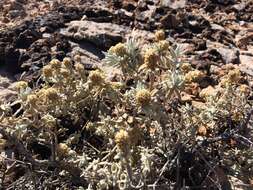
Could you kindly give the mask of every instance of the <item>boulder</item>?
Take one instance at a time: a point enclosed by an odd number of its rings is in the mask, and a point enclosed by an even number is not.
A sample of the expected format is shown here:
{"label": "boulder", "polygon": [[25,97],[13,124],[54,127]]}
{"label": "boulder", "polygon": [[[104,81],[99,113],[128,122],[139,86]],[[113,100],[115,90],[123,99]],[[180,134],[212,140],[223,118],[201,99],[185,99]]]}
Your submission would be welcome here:
{"label": "boulder", "polygon": [[219,49],[218,47],[218,52],[221,54],[223,62],[226,64],[232,63],[235,64],[239,64],[239,51],[237,49],[233,48],[228,48],[220,47]]}
{"label": "boulder", "polygon": [[239,66],[240,70],[252,76],[253,76],[253,56],[245,55],[240,55],[240,62],[241,62]]}
{"label": "boulder", "polygon": [[126,33],[130,29],[127,27],[123,27],[116,24],[108,23],[98,23],[91,21],[84,20],[82,21],[73,21],[69,23],[67,29],[64,29],[60,32],[65,36],[73,39],[76,41],[88,41],[104,49],[108,48],[114,45],[123,40],[122,35]]}

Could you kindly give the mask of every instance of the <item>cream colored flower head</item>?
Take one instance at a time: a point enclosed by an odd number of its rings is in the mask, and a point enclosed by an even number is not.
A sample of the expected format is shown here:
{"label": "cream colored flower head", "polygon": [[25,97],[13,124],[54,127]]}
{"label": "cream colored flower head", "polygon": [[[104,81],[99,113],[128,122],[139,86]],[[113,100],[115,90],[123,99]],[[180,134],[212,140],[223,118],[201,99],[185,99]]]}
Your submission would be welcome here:
{"label": "cream colored flower head", "polygon": [[38,97],[34,94],[31,94],[27,96],[27,104],[28,102],[31,106],[35,106],[37,101],[38,101]]}
{"label": "cream colored flower head", "polygon": [[75,66],[75,70],[79,73],[83,73],[85,69],[83,64],[79,63],[76,63]]}
{"label": "cream colored flower head", "polygon": [[240,93],[247,95],[249,95],[251,91],[249,86],[245,84],[243,84],[239,86],[239,89]]}
{"label": "cream colored flower head", "polygon": [[50,64],[53,69],[60,69],[61,67],[61,63],[58,59],[54,59],[50,61]]}
{"label": "cream colored flower head", "polygon": [[168,51],[170,47],[170,45],[168,41],[166,40],[162,40],[160,41],[159,41],[157,45],[158,45],[159,49],[162,51]]}
{"label": "cream colored flower head", "polygon": [[239,81],[241,77],[241,73],[239,69],[235,69],[230,71],[229,70],[228,76],[228,80],[234,83],[240,82]]}
{"label": "cream colored flower head", "polygon": [[128,145],[130,142],[130,138],[128,132],[125,130],[121,129],[120,131],[116,133],[115,138],[115,142],[117,146],[118,146],[120,150],[124,150],[127,145],[128,147]]}
{"label": "cream colored flower head", "polygon": [[155,34],[155,40],[158,41],[165,40],[165,34],[164,30],[158,30]]}
{"label": "cream colored flower head", "polygon": [[78,63],[82,62],[81,61],[81,56],[79,55],[75,55],[74,57],[74,61]]}
{"label": "cream colored flower head", "polygon": [[67,69],[71,69],[72,67],[72,62],[70,58],[69,57],[65,57],[67,58],[64,58],[62,64],[63,62],[63,64]]}
{"label": "cream colored flower head", "polygon": [[47,79],[53,76],[53,70],[51,66],[52,65],[47,65],[43,67],[42,71],[42,75]]}
{"label": "cream colored flower head", "polygon": [[189,63],[182,63],[180,66],[180,70],[184,73],[186,73],[192,70],[191,64]]}
{"label": "cream colored flower head", "polygon": [[144,63],[146,66],[148,68],[152,70],[156,68],[158,59],[158,57],[157,52],[153,49],[151,48],[147,50],[144,55]]}
{"label": "cream colored flower head", "polygon": [[205,76],[205,74],[201,71],[198,70],[194,70],[189,72],[185,75],[185,81],[188,82],[194,82],[198,80],[199,80]]}
{"label": "cream colored flower head", "polygon": [[7,141],[5,139],[1,138],[0,139],[0,151],[2,151],[6,146],[7,145]]}
{"label": "cream colored flower head", "polygon": [[65,156],[67,156],[71,150],[68,146],[67,144],[63,143],[59,143],[57,147],[57,152],[60,157]]}
{"label": "cream colored flower head", "polygon": [[139,89],[141,90],[137,90],[135,98],[136,98],[136,101],[138,105],[143,106],[147,105],[151,102],[151,98],[152,96],[150,91],[146,89]]}
{"label": "cream colored flower head", "polygon": [[69,78],[71,74],[69,70],[64,68],[61,68],[60,72],[63,77],[65,78]]}
{"label": "cream colored flower head", "polygon": [[125,57],[123,56],[127,54],[127,50],[126,45],[122,43],[120,43],[116,44],[117,45],[111,47],[108,52],[111,53],[116,54],[118,56],[123,57]]}
{"label": "cream colored flower head", "polygon": [[20,81],[15,84],[15,89],[19,90],[23,90],[27,88],[28,87],[28,83],[25,81]]}
{"label": "cream colored flower head", "polygon": [[105,76],[104,75],[101,71],[97,70],[93,71],[91,71],[89,75],[89,80],[93,83],[91,84],[98,85],[104,84],[105,80]]}
{"label": "cream colored flower head", "polygon": [[46,98],[51,101],[58,101],[59,100],[59,96],[57,90],[55,88],[51,87],[51,88],[46,89],[45,94]]}

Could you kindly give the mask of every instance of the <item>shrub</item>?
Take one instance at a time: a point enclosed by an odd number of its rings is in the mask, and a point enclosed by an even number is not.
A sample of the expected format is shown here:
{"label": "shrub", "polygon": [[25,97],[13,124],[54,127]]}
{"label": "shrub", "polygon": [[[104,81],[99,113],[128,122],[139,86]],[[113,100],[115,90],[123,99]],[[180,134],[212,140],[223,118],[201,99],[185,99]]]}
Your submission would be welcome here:
{"label": "shrub", "polygon": [[[193,68],[184,58],[180,47],[169,44],[164,38],[164,34],[160,30],[156,35],[156,39],[153,43],[141,45],[133,38],[124,43],[120,43],[110,48],[106,55],[101,66],[92,71],[87,71],[81,61],[80,56],[76,56],[73,60],[66,58],[62,61],[54,60],[42,68],[41,77],[44,81],[41,85],[31,88],[27,83],[22,81],[16,84],[19,95],[14,103],[6,104],[1,106],[1,147],[5,147],[9,143],[15,142],[15,159],[23,161],[25,170],[30,172],[26,177],[36,179],[33,185],[40,185],[45,187],[48,182],[44,183],[38,180],[40,176],[38,170],[47,172],[42,175],[45,181],[51,181],[55,171],[60,174],[55,177],[61,181],[72,179],[72,186],[93,189],[144,189],[148,187],[157,187],[157,189],[188,186],[189,187],[200,186],[207,177],[209,172],[218,165],[227,167],[229,161],[229,170],[236,172],[248,171],[252,176],[252,155],[250,149],[253,145],[246,135],[246,131],[252,130],[248,125],[251,110],[249,86],[242,83],[244,76],[238,69],[231,70],[222,78],[218,79],[217,84],[201,90],[201,85],[207,73]],[[42,144],[44,148],[50,150],[47,157],[34,148],[33,144]],[[105,66],[119,71],[115,74],[106,71]],[[26,163],[31,164],[32,168],[28,170]]]}

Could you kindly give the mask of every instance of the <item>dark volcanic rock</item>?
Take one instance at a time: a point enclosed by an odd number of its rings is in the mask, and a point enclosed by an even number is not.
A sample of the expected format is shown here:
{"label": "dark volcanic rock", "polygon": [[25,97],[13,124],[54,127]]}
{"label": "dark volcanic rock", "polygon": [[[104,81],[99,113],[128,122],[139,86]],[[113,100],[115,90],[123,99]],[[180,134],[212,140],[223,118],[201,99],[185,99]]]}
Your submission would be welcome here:
{"label": "dark volcanic rock", "polygon": [[200,39],[194,38],[193,41],[194,39],[193,43],[195,44],[195,50],[199,51],[200,50],[205,50],[207,48],[206,43],[206,41],[202,39]]}
{"label": "dark volcanic rock", "polygon": [[[188,18],[188,26],[190,30],[194,33],[200,33],[205,29],[209,28],[210,27],[210,23],[203,17],[201,16],[189,15]],[[185,27],[187,27],[186,25]]]}
{"label": "dark volcanic rock", "polygon": [[172,12],[168,12],[167,14],[162,17],[160,21],[163,28],[169,29],[173,29],[177,27],[179,24],[179,20],[177,20],[175,11],[174,13]]}
{"label": "dark volcanic rock", "polygon": [[227,5],[235,3],[235,0],[210,0],[214,3],[219,3],[217,4]]}
{"label": "dark volcanic rock", "polygon": [[[88,20],[94,21],[97,22],[112,22],[113,18],[114,18],[114,14],[112,14],[112,12],[107,11],[109,10],[105,10],[101,9],[103,10],[86,10],[84,15],[86,16]],[[74,20],[73,18],[72,20]]]}
{"label": "dark volcanic rock", "polygon": [[74,39],[76,41],[88,41],[93,43],[102,49],[106,49],[117,43],[123,41],[122,34],[126,34],[129,29],[128,27],[122,27],[118,25],[109,23],[98,23],[91,21],[87,21],[83,20],[85,21],[74,21],[70,23],[67,29],[62,30],[62,34],[67,37],[70,38]]}
{"label": "dark volcanic rock", "polygon": [[20,60],[20,51],[11,46],[9,46],[5,48],[5,59],[4,59],[6,71],[11,72],[9,73],[15,74],[21,71],[20,68],[21,64],[19,60]]}
{"label": "dark volcanic rock", "polygon": [[26,15],[25,11],[21,10],[12,10],[8,12],[7,16],[11,19],[18,17],[21,17]]}
{"label": "dark volcanic rock", "polygon": [[33,30],[28,29],[26,30],[25,31],[20,33],[15,40],[15,47],[18,48],[23,49],[27,48],[34,42],[40,38],[41,38],[41,33],[37,32],[39,31]]}
{"label": "dark volcanic rock", "polygon": [[[43,39],[43,33],[53,33],[64,27],[66,22],[72,19],[77,19],[82,17],[83,13],[83,9],[73,8],[75,9],[67,8],[62,10],[62,15],[57,11],[48,14],[44,16],[40,16],[32,20],[25,21],[21,24],[16,26],[11,29],[0,32],[0,63],[4,66],[5,70],[11,73],[16,73],[20,72],[24,70],[29,70],[30,67],[33,67],[32,70],[36,67],[47,63],[52,57],[56,57],[62,59],[66,56],[66,54],[69,50],[69,45],[67,41],[61,37],[51,36],[50,40]],[[55,52],[50,49],[56,45]]]}
{"label": "dark volcanic rock", "polygon": [[204,52],[197,57],[197,60],[206,60],[218,63],[220,62],[221,64],[222,60],[222,56],[218,51],[217,49],[208,49],[208,50]]}

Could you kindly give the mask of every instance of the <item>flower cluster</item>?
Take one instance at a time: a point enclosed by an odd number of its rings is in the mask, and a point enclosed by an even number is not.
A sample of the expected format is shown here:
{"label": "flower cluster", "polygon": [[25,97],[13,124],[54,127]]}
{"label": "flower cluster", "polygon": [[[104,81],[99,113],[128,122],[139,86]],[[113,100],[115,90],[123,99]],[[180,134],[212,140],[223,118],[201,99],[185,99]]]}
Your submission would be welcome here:
{"label": "flower cluster", "polygon": [[[14,147],[13,156],[7,160],[16,158],[18,164],[23,164],[23,160],[30,163],[23,167],[30,172],[27,176],[36,178],[39,172],[42,176],[38,183],[45,178],[56,181],[68,180],[72,183],[87,189],[141,189],[158,188],[171,189],[174,183],[176,189],[194,186],[201,186],[204,179],[208,178],[214,167],[221,163],[228,161],[228,153],[238,151],[245,156],[244,161],[240,166],[249,172],[253,170],[249,156],[239,148],[252,151],[252,146],[245,133],[253,129],[240,129],[244,124],[251,106],[249,98],[252,93],[246,77],[240,70],[234,68],[215,76],[210,75],[208,71],[195,69],[189,61],[183,59],[180,47],[172,44],[166,40],[166,32],[158,31],[153,42],[142,45],[133,38],[109,48],[102,65],[89,70],[84,65],[81,55],[77,55],[72,58],[67,57],[62,60],[54,59],[42,68],[40,78],[36,83],[21,81],[15,84],[18,93],[17,100],[1,106],[0,113],[1,125],[8,126],[6,134],[0,137],[0,150],[13,151],[8,149]],[[117,74],[107,73],[112,69],[117,70]],[[229,144],[234,138],[238,146]],[[15,146],[8,146],[15,142],[19,143]]]}

